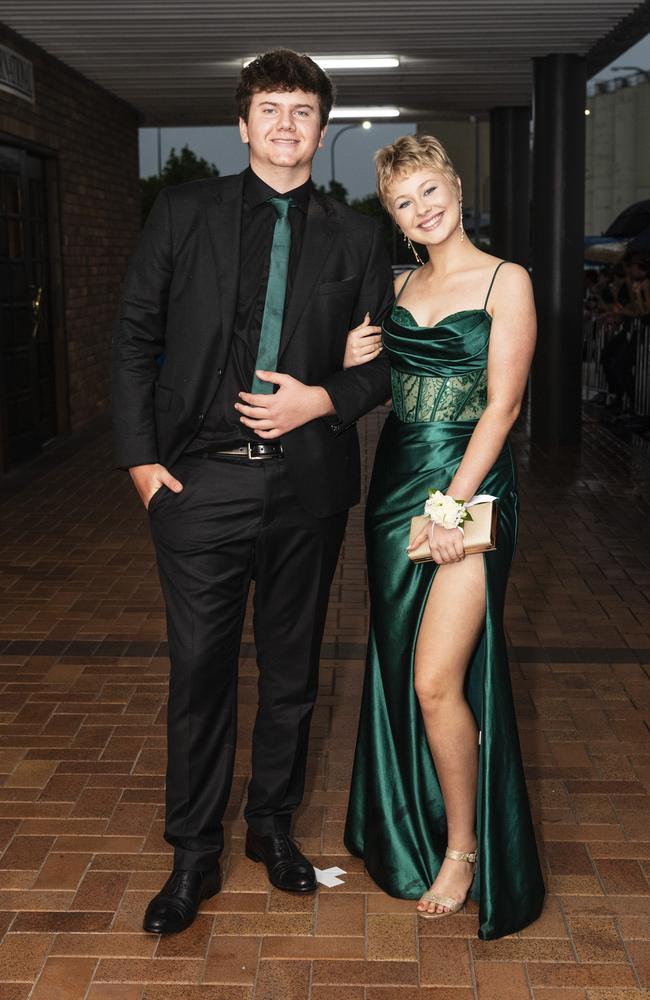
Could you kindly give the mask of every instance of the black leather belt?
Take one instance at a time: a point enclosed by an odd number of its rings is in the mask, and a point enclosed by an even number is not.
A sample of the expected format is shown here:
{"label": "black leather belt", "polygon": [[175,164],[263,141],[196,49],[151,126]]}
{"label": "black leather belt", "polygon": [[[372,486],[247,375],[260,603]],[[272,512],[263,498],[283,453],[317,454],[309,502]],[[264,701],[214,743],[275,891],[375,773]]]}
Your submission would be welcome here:
{"label": "black leather belt", "polygon": [[262,460],[276,458],[281,458],[283,455],[283,449],[282,444],[278,443],[252,442],[246,442],[228,449],[218,449],[208,450],[201,453],[202,457],[215,458],[222,456],[229,456],[246,458],[250,460]]}

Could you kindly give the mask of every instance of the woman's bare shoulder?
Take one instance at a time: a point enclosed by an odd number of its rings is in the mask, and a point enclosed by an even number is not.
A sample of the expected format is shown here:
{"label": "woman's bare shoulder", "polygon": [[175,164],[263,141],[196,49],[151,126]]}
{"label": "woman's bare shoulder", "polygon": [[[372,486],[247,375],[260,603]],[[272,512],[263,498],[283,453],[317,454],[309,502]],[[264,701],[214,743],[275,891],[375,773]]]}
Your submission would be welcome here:
{"label": "woman's bare shoulder", "polygon": [[514,262],[495,258],[493,258],[495,267],[499,266],[499,275],[510,280],[529,280],[529,272],[525,267]]}
{"label": "woman's bare shoulder", "polygon": [[530,319],[534,324],[535,306],[533,288],[530,276],[526,268],[513,262],[505,262],[499,269],[490,293],[488,310],[494,319],[500,318],[517,317],[517,322],[521,323],[525,319]]}
{"label": "woman's bare shoulder", "polygon": [[[500,261],[495,258],[494,272],[495,276],[493,295],[498,295],[502,298],[504,294],[508,296],[514,294],[530,291],[532,285],[528,269],[516,263],[508,261]],[[498,273],[495,272],[498,266]]]}

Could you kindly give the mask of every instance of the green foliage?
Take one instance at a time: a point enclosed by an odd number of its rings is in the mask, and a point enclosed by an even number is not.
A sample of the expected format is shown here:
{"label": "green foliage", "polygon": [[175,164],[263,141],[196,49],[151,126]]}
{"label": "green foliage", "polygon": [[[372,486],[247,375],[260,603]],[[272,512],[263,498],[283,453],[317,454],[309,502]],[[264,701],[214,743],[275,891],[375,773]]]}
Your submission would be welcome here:
{"label": "green foliage", "polygon": [[154,175],[140,179],[142,222],[144,223],[160,191],[165,187],[196,180],[220,176],[215,164],[209,162],[192,151],[186,144],[178,153],[172,148],[160,176]]}
{"label": "green foliage", "polygon": [[321,193],[327,195],[344,204],[349,204],[349,195],[347,189],[340,182],[330,180],[327,186],[323,185],[315,185],[316,189]]}

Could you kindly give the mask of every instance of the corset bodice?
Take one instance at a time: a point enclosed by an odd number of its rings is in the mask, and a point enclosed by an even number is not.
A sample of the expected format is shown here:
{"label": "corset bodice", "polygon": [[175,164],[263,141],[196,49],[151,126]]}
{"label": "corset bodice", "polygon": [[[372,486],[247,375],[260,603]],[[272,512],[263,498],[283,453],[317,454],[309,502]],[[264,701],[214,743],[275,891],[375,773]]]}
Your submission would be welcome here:
{"label": "corset bodice", "polygon": [[431,327],[420,327],[406,308],[396,304],[383,325],[383,343],[391,363],[392,397],[394,412],[399,419],[406,423],[479,419],[487,404],[487,358],[491,319],[486,309],[463,310],[449,315]]}

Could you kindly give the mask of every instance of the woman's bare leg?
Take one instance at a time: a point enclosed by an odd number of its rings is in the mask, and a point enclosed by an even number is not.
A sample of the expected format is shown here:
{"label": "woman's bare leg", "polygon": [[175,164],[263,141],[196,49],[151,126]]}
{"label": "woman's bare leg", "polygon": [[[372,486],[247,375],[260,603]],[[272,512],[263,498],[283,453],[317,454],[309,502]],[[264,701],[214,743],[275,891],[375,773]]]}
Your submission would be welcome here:
{"label": "woman's bare leg", "polygon": [[[469,662],[485,624],[486,601],[483,555],[470,555],[460,562],[439,566],[430,591],[420,628],[415,655],[415,688],[444,801],[448,828],[448,848],[471,852],[476,849],[476,802],[478,759],[478,734],[474,717],[464,696],[464,681]],[[432,888],[438,895],[461,900],[467,893],[474,871],[474,864],[445,859]],[[426,901],[418,904],[418,911],[442,913],[448,908]]]}

